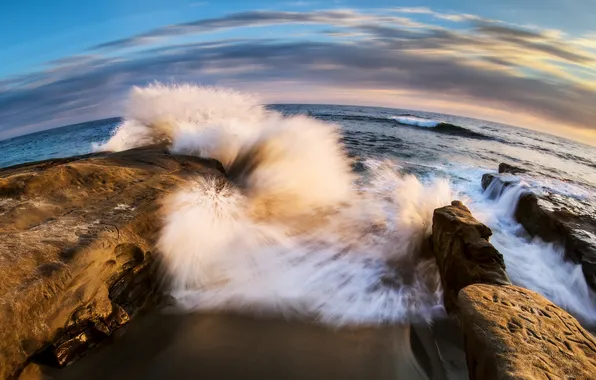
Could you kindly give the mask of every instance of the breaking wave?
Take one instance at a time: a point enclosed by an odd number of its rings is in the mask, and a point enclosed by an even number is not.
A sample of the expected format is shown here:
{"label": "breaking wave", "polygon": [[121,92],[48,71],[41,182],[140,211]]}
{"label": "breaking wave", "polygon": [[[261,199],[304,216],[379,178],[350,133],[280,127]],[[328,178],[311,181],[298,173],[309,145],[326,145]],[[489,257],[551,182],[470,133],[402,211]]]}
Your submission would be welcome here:
{"label": "breaking wave", "polygon": [[227,90],[189,85],[169,86],[156,84],[132,90],[125,119],[109,141],[99,146],[97,150],[122,150],[154,143],[168,143],[171,151],[218,159],[224,166],[228,178],[196,176],[162,202],[166,217],[157,245],[172,284],[172,293],[185,309],[228,309],[257,313],[278,313],[288,316],[304,316],[331,324],[372,324],[418,320],[428,321],[443,313],[440,281],[434,258],[427,243],[434,209],[449,204],[454,197],[447,182],[441,179],[424,186],[416,177],[400,175],[400,168],[391,162],[367,160],[365,173],[358,177],[353,173],[336,125],[304,116],[284,116],[263,107],[255,97]]}
{"label": "breaking wave", "polygon": [[397,116],[392,118],[401,124],[414,126],[432,128],[438,126],[441,122],[433,120],[420,118],[413,116]]}
{"label": "breaking wave", "polygon": [[415,127],[419,127],[423,130],[430,132],[475,139],[500,141],[500,138],[473,131],[467,128],[444,122],[424,118],[409,114],[394,116],[385,116],[381,117],[375,116],[366,116],[340,113],[336,114],[332,113],[309,113],[309,115],[318,119],[334,122],[351,121],[371,123],[382,123],[391,124],[395,126]]}

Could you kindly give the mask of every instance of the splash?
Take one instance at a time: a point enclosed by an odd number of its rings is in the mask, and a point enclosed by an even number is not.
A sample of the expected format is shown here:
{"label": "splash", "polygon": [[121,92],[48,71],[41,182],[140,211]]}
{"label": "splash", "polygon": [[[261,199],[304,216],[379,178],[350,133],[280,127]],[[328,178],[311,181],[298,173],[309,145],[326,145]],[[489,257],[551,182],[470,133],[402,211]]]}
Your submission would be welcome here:
{"label": "splash", "polygon": [[135,88],[132,92],[126,119],[110,140],[98,149],[121,150],[156,142],[167,143],[172,151],[219,159],[226,169],[227,179],[198,177],[188,181],[187,185],[163,201],[166,218],[157,245],[172,283],[172,293],[183,307],[189,309],[231,309],[245,312],[281,314],[287,316],[306,316],[330,324],[373,324],[419,320],[429,321],[442,313],[442,295],[437,268],[428,246],[433,210],[450,202],[453,197],[448,183],[440,180],[424,187],[415,177],[399,175],[400,168],[391,162],[368,160],[367,173],[363,178],[356,177],[341,142],[337,126],[302,116],[285,116],[267,110],[253,97],[226,90],[185,85],[169,86],[157,84],[144,88]]}

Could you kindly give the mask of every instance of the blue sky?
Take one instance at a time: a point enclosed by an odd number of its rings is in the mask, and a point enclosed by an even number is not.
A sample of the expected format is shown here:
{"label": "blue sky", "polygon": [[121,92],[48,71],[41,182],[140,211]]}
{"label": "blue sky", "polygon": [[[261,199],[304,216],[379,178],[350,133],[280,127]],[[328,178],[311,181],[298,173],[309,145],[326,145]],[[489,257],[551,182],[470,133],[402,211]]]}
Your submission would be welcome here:
{"label": "blue sky", "polygon": [[84,120],[119,115],[127,89],[153,80],[188,81],[229,86],[260,93],[267,102],[319,102],[382,105],[452,113],[505,122],[578,139],[595,139],[596,99],[596,0],[420,1],[347,0],[327,1],[197,1],[179,0],[29,1],[3,0],[0,5],[0,139]]}

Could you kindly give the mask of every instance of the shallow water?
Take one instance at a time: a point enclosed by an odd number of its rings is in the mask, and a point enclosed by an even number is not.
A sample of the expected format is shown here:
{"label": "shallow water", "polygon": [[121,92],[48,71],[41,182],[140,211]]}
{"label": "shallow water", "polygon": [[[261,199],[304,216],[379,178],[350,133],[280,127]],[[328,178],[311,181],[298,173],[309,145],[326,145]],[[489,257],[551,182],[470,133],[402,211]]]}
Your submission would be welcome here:
{"label": "shallow water", "polygon": [[427,379],[432,370],[418,336],[412,338],[417,354],[427,366],[423,369],[410,349],[410,331],[408,326],[388,326],[372,328],[330,329],[319,325],[273,319],[256,319],[233,315],[211,314],[173,314],[154,312],[136,320],[128,326],[125,334],[115,340],[116,344],[108,344],[93,351],[80,361],[60,370],[45,368],[44,372],[58,380],[159,379],[339,379],[402,379],[406,380]]}

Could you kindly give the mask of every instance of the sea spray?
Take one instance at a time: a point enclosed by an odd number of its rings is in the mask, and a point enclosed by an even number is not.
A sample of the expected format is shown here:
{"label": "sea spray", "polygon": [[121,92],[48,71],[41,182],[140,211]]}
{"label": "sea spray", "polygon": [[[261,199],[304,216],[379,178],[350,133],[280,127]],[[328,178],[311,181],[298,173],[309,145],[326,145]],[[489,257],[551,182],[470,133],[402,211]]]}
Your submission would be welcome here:
{"label": "sea spray", "polygon": [[328,324],[376,324],[386,322],[428,321],[442,313],[440,283],[434,258],[418,256],[428,232],[432,211],[437,205],[418,203],[418,207],[400,208],[400,197],[413,196],[414,202],[420,202],[426,194],[413,194],[418,191],[439,194],[442,184],[428,188],[421,186],[410,177],[405,180],[396,174],[391,181],[383,180],[384,187],[371,189],[369,181],[361,191],[353,191],[353,203],[342,205],[332,212],[315,213],[305,221],[299,218],[286,219],[281,215],[251,217],[250,199],[233,186],[219,184],[216,180],[200,178],[191,186],[172,195],[166,203],[167,216],[158,247],[173,278],[173,293],[184,307],[190,309],[219,309],[311,317]]}
{"label": "sea spray", "polygon": [[169,85],[155,83],[146,87],[132,87],[126,106],[124,120],[105,144],[95,146],[95,151],[120,151],[156,143],[169,143],[172,151],[214,158],[226,165],[235,158],[241,143],[256,137],[263,127],[279,118],[276,113],[271,113],[264,108],[256,97],[227,89],[210,87],[202,87],[189,84]]}
{"label": "sea spray", "polygon": [[[165,217],[158,244],[164,266],[171,279],[171,289],[182,307],[189,309],[232,309],[236,311],[307,316],[329,324],[371,324],[431,319],[442,312],[442,293],[435,261],[428,246],[433,210],[458,197],[468,204],[476,217],[493,229],[492,242],[504,256],[510,278],[517,284],[539,292],[587,324],[596,325],[595,294],[588,288],[579,265],[564,261],[562,247],[531,239],[513,217],[519,195],[528,189],[524,183],[503,188],[490,188],[483,197],[477,190],[462,189],[456,194],[445,180],[428,181],[423,185],[416,177],[403,175],[395,162],[369,159],[365,162],[366,170],[357,177],[350,169],[351,163],[344,151],[337,126],[301,116],[288,117],[265,109],[255,97],[228,90],[187,85],[169,86],[156,84],[132,90],[125,119],[108,142],[96,148],[100,150],[121,150],[154,143],[167,144],[172,152],[215,158],[223,162],[228,178],[196,177],[163,201]],[[477,183],[481,174],[473,170],[465,175],[476,173],[471,183]]]}
{"label": "sea spray", "polygon": [[166,217],[157,245],[172,282],[172,291],[182,306],[191,309],[232,309],[245,312],[272,312],[287,315],[303,315],[331,324],[371,324],[431,319],[442,312],[442,294],[436,265],[425,242],[430,235],[433,210],[450,202],[453,196],[445,180],[424,187],[414,176],[402,176],[394,163],[371,160],[367,162],[368,174],[359,180],[351,170],[351,163],[344,151],[337,126],[301,116],[287,117],[264,109],[254,98],[231,91],[192,86],[164,86],[156,83],[146,89],[133,89],[126,119],[110,140],[98,149],[118,150],[155,142],[167,143],[172,151],[219,159],[227,170],[229,182],[220,178],[198,177],[163,201]]}

